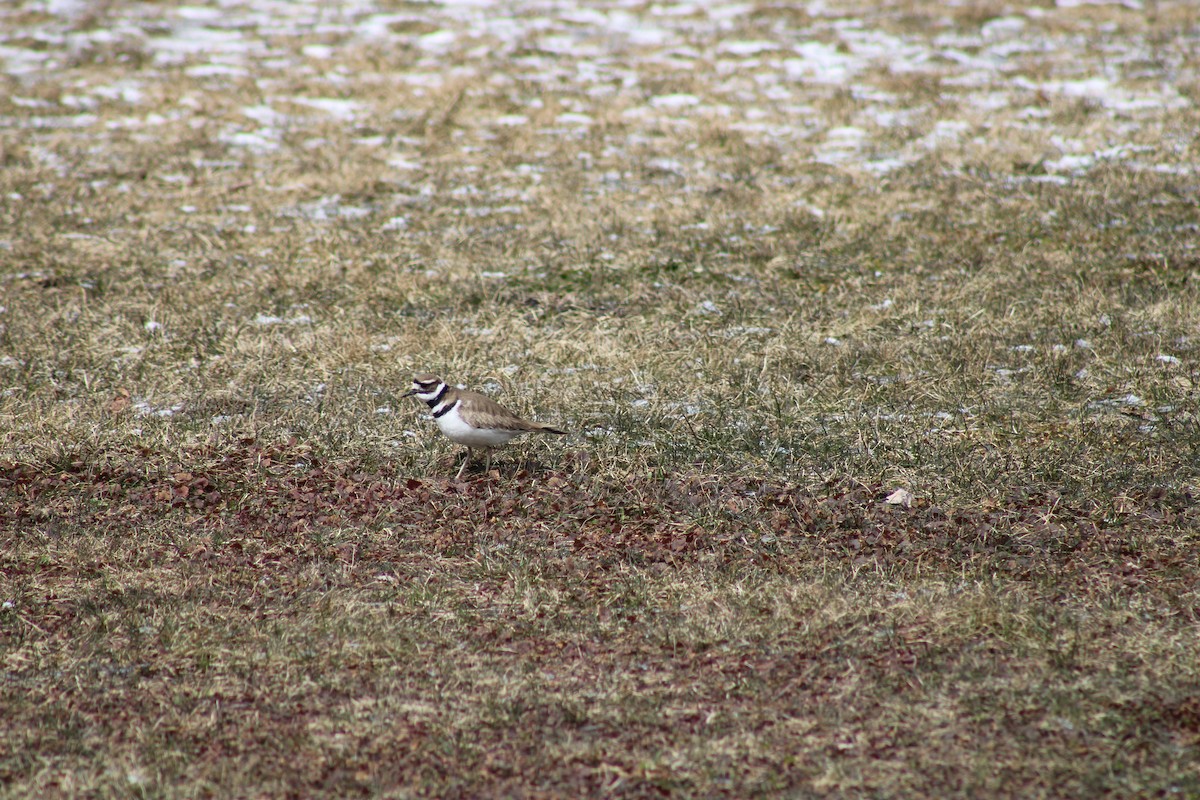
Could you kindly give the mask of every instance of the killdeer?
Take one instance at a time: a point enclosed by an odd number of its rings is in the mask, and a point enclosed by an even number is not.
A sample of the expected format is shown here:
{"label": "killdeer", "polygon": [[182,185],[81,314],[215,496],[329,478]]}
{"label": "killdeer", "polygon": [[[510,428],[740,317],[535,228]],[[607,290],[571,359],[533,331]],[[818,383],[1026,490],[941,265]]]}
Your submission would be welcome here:
{"label": "killdeer", "polygon": [[414,376],[412,389],[403,396],[415,396],[428,405],[443,434],[452,441],[468,448],[467,456],[456,476],[460,479],[476,448],[484,449],[487,457],[485,471],[490,470],[491,449],[506,444],[514,437],[529,432],[536,432],[565,435],[566,432],[546,424],[526,421],[485,395],[452,387],[435,375],[423,372]]}

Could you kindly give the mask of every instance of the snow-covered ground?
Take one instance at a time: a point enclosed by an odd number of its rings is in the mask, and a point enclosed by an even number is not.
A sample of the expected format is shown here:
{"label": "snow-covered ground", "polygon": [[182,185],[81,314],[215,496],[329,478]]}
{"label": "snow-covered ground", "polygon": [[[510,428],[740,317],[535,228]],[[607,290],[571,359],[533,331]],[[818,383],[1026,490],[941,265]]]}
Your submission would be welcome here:
{"label": "snow-covered ground", "polygon": [[[421,3],[226,0],[204,4],[111,3],[98,10],[83,0],[41,0],[0,8],[0,69],[8,77],[0,108],[0,128],[17,131],[42,165],[64,172],[76,167],[63,154],[63,141],[78,140],[104,165],[106,143],[203,133],[211,144],[194,166],[219,169],[337,144],[344,156],[377,162],[381,179],[413,180],[440,158],[412,128],[440,115],[453,115],[450,138],[464,153],[502,152],[514,132],[557,148],[565,140],[582,142],[578,158],[599,191],[616,191],[637,178],[634,168],[701,182],[714,166],[693,146],[660,147],[664,135],[686,142],[714,129],[736,133],[752,147],[772,147],[793,167],[809,164],[879,176],[934,157],[948,169],[983,160],[994,176],[1008,165],[1016,180],[1062,182],[1103,164],[1187,174],[1194,170],[1195,129],[1172,121],[1192,118],[1199,86],[1200,14],[1189,1],[1060,0],[1054,5],[1008,3],[1002,16],[988,16],[966,3],[873,3],[818,0],[797,3],[599,2],[467,0]],[[480,215],[519,209],[520,194],[492,188],[474,199]],[[542,180],[542,166],[535,159],[493,167],[527,184]],[[293,211],[310,216],[355,214],[355,208],[326,203]],[[391,214],[380,224],[403,228],[405,219]],[[476,182],[466,175],[459,192],[470,195]]]}

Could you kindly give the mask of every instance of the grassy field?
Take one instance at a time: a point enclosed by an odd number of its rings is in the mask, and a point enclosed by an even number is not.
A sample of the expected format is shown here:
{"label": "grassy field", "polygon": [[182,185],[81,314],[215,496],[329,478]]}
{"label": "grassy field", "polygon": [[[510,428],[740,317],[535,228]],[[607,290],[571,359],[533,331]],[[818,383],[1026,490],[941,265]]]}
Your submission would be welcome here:
{"label": "grassy field", "polygon": [[[1200,797],[1200,70],[1200,16],[1189,3],[848,2],[711,4],[117,3],[19,3],[0,12],[0,797]],[[405,390],[418,371],[435,371],[572,435],[519,441],[457,482],[458,453]]]}

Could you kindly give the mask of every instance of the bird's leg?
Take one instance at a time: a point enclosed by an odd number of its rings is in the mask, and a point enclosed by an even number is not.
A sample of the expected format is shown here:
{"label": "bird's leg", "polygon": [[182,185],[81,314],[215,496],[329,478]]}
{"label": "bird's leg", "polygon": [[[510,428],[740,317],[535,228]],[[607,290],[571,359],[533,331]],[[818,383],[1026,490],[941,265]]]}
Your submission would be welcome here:
{"label": "bird's leg", "polygon": [[473,449],[467,446],[467,453],[462,465],[456,476],[456,480],[461,479],[462,475],[470,461],[473,453]]}
{"label": "bird's leg", "polygon": [[486,448],[485,451],[486,456],[485,465],[485,475],[490,471],[491,458],[492,454],[492,448]]}

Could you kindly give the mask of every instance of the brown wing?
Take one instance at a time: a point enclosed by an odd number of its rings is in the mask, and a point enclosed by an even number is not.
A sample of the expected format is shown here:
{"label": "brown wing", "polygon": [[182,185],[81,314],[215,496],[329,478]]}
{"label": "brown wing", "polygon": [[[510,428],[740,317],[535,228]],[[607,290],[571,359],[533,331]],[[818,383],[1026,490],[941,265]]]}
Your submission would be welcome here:
{"label": "brown wing", "polygon": [[472,425],[509,431],[530,432],[544,432],[565,435],[565,432],[546,424],[524,420],[507,408],[485,395],[473,392],[459,391],[459,397],[465,400],[469,399],[469,416],[469,421]]}

